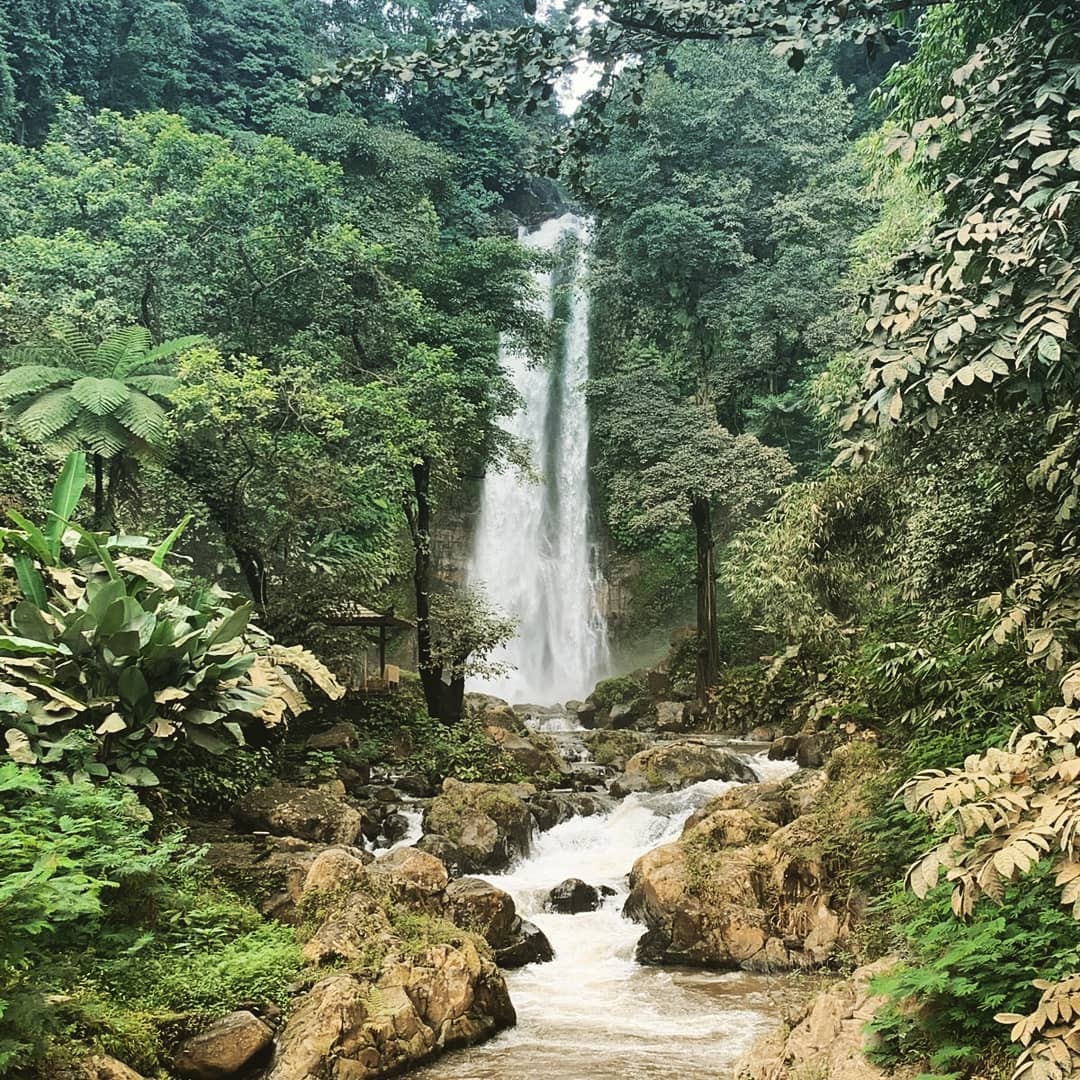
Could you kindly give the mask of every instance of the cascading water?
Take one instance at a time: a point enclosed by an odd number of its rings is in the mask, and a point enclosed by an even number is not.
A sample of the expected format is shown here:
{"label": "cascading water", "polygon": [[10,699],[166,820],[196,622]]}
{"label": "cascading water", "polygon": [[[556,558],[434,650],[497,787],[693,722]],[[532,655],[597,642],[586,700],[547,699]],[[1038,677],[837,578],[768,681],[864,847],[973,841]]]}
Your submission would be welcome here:
{"label": "cascading water", "polygon": [[[531,855],[505,874],[486,878],[513,896],[520,914],[542,928],[555,950],[555,961],[508,973],[507,980],[518,1015],[518,1025],[488,1043],[444,1058],[416,1074],[419,1080],[534,1080],[550,1077],[566,1080],[715,1080],[747,1050],[754,1039],[776,1018],[766,976],[643,967],[634,962],[634,947],[644,928],[620,915],[628,893],[626,875],[639,855],[678,837],[689,815],[733,784],[708,780],[672,794],[631,794],[608,814],[572,818],[537,837]],[[542,911],[547,892],[555,885],[572,876],[615,891],[596,912],[566,915]],[[753,757],[751,763],[762,779],[778,779],[794,771],[794,764]]]}
{"label": "cascading water", "polygon": [[[579,241],[568,276],[566,329],[550,365],[538,365],[510,345],[503,346],[502,361],[525,403],[507,429],[528,446],[533,462],[542,475],[537,483],[508,470],[490,473],[485,479],[469,579],[484,585],[491,601],[518,619],[518,635],[498,658],[513,667],[507,675],[472,687],[515,701],[550,702],[567,697],[584,697],[605,671],[608,658],[606,628],[598,597],[600,583],[595,546],[590,539],[588,465],[589,426],[583,386],[588,376],[589,328],[588,298],[583,283],[588,232],[584,221],[570,214],[549,221],[521,239],[527,246],[553,253],[568,239]],[[538,290],[548,319],[555,318],[560,275],[548,272],[537,274]]]}

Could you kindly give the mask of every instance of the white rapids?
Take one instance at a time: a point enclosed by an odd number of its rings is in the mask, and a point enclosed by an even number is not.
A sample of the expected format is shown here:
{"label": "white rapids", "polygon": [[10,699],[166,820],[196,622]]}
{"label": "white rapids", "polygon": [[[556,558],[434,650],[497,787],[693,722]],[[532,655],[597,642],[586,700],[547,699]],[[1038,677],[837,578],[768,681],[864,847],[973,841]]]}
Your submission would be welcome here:
{"label": "white rapids", "polygon": [[[555,950],[555,960],[506,975],[518,1016],[518,1025],[483,1045],[446,1056],[415,1074],[425,1080],[713,1080],[747,1051],[754,1039],[776,1019],[771,980],[767,977],[641,966],[634,961],[634,947],[644,928],[622,917],[621,910],[628,894],[627,875],[635,860],[650,849],[677,838],[688,816],[732,784],[708,780],[671,794],[633,794],[606,815],[575,817],[536,837],[531,854],[507,873],[486,878],[513,895],[520,914],[542,928]],[[551,887],[572,876],[616,890],[597,912],[563,916],[543,911],[543,901]],[[779,779],[794,771],[794,765],[757,756],[748,759],[762,779]]]}

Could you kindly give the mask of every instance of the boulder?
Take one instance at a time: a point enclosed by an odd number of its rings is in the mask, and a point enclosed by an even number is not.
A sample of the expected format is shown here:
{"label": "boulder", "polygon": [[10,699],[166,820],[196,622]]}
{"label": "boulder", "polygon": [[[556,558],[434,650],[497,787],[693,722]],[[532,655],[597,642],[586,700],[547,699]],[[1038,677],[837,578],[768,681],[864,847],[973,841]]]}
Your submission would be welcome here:
{"label": "boulder", "polygon": [[674,791],[705,780],[720,780],[753,783],[758,779],[751,767],[735,754],[725,749],[700,743],[675,741],[659,744],[634,755],[626,764],[626,777],[643,777],[646,791]]}
{"label": "boulder", "polygon": [[236,1074],[256,1061],[272,1045],[274,1032],[266,1023],[247,1010],[238,1010],[215,1022],[202,1032],[183,1041],[174,1060],[174,1069],[180,1076],[194,1080],[223,1080]]}
{"label": "boulder", "polygon": [[[249,837],[230,834],[230,839],[208,843],[205,861],[217,876],[237,892],[252,899],[264,915],[288,922],[296,922],[298,918],[296,907],[302,896],[306,880],[312,866],[326,846],[290,837]],[[362,863],[372,861],[373,855],[359,848],[347,848],[351,858]]]}
{"label": "boulder", "polygon": [[600,907],[601,901],[599,890],[580,879],[572,878],[565,880],[551,890],[545,903],[546,909],[563,914],[574,914],[593,911]]}
{"label": "boulder", "polygon": [[798,737],[794,735],[783,735],[773,740],[767,755],[770,760],[787,760],[795,758],[798,750]]}
{"label": "boulder", "polygon": [[107,1055],[99,1054],[85,1059],[70,1069],[62,1070],[58,1073],[57,1080],[144,1080],[143,1076],[116,1058]]}
{"label": "boulder", "polygon": [[395,902],[403,904],[418,912],[440,915],[443,905],[443,895],[449,881],[447,868],[440,859],[430,853],[414,847],[403,847],[379,857],[366,869],[369,880]]}
{"label": "boulder", "polygon": [[502,976],[493,962],[483,957],[470,940],[457,944],[432,944],[414,956],[389,955],[374,980],[351,974],[334,974],[315,984],[298,1002],[281,1034],[267,1080],[308,1080],[316,1076],[330,1080],[366,1080],[393,1075],[446,1049],[476,1043],[515,1023],[515,1014]]}
{"label": "boulder", "polygon": [[638,859],[630,875],[631,891],[623,912],[649,928],[638,944],[637,957],[643,963],[682,964],[725,970],[774,971],[815,968],[823,964],[849,935],[850,912],[832,907],[832,896],[816,836],[807,818],[778,828],[766,816],[747,809],[721,808],[689,825],[679,841],[661,846]]}
{"label": "boulder", "polygon": [[610,785],[609,790],[611,795],[616,798],[623,798],[633,793],[650,791],[650,787],[648,779],[644,775],[626,773],[614,779]]}
{"label": "boulder", "polygon": [[792,1028],[784,1027],[759,1040],[750,1053],[736,1066],[735,1075],[739,1080],[799,1080],[804,1077],[822,1077],[831,1080],[902,1080],[922,1070],[916,1068],[886,1069],[869,1061],[865,1053],[877,1046],[877,1039],[865,1027],[886,1001],[871,994],[870,982],[896,965],[896,957],[887,957],[859,968],[848,978],[819,993]]}
{"label": "boulder", "polygon": [[825,763],[827,747],[823,736],[817,734],[803,733],[798,736],[798,743],[795,757],[800,768],[821,768]]}
{"label": "boulder", "polygon": [[382,820],[380,834],[390,845],[404,838],[409,830],[409,820],[401,813],[395,812],[388,815]]}
{"label": "boulder", "polygon": [[596,704],[586,701],[578,706],[576,713],[576,719],[581,726],[586,729],[593,729],[596,725],[598,712]]}
{"label": "boulder", "polygon": [[350,891],[366,879],[365,866],[371,859],[370,854],[366,860],[354,849],[338,847],[327,849],[318,854],[309,867],[302,886],[302,894],[317,891],[332,893],[340,893]]}
{"label": "boulder", "polygon": [[518,734],[501,726],[489,726],[485,731],[502,753],[510,757],[525,773],[538,779],[567,776],[571,773],[571,768],[558,751],[552,740],[539,733]]}
{"label": "boulder", "polygon": [[345,749],[351,748],[357,743],[358,739],[356,728],[351,724],[346,722],[336,723],[325,731],[312,734],[306,741],[306,746],[310,749],[326,750]]}
{"label": "boulder", "polygon": [[550,792],[538,794],[528,802],[537,826],[542,832],[576,816],[586,817],[608,812],[614,808],[614,801],[605,794],[589,792]]}
{"label": "boulder", "polygon": [[511,969],[519,968],[532,963],[551,962],[554,958],[554,952],[545,934],[531,922],[518,918],[517,927],[508,945],[495,949],[495,959],[500,968]]}
{"label": "boulder", "polygon": [[450,883],[446,890],[447,915],[454,924],[481,935],[495,949],[504,948],[513,943],[516,924],[520,922],[517,917],[515,903],[509,894],[484,880],[473,877],[464,877]]}
{"label": "boulder", "polygon": [[687,702],[663,701],[657,704],[656,709],[657,715],[656,724],[657,730],[664,732],[684,732],[688,725],[689,712]]}
{"label": "boulder", "polygon": [[359,836],[363,819],[360,812],[338,794],[280,783],[276,783],[249,793],[234,806],[232,814],[238,828],[250,832],[265,831],[277,836],[285,836],[332,844],[353,844]]}
{"label": "boulder", "polygon": [[459,850],[462,869],[469,873],[505,869],[513,859],[527,852],[531,839],[533,820],[527,801],[537,790],[529,784],[501,784],[465,783],[448,778],[444,781],[442,793],[434,798],[424,816],[424,831],[444,837]]}
{"label": "boulder", "polygon": [[632,703],[614,704],[608,712],[607,726],[615,730],[633,728],[638,718],[638,711]]}
{"label": "boulder", "polygon": [[402,793],[419,798],[431,798],[437,793],[438,787],[427,776],[417,773],[411,773],[400,777],[396,782],[398,788]]}
{"label": "boulder", "polygon": [[500,728],[513,733],[524,735],[528,733],[528,728],[517,712],[507,704],[502,703],[488,706],[480,713],[480,720],[486,728]]}
{"label": "boulder", "polygon": [[437,857],[444,865],[451,876],[460,876],[471,862],[458,846],[446,837],[438,834],[425,833],[415,846],[419,850],[424,851]]}
{"label": "boulder", "polygon": [[618,731],[599,730],[587,732],[581,739],[596,763],[614,768],[620,771],[624,770],[628,760],[636,754],[650,745],[648,737],[638,732],[631,730]]}

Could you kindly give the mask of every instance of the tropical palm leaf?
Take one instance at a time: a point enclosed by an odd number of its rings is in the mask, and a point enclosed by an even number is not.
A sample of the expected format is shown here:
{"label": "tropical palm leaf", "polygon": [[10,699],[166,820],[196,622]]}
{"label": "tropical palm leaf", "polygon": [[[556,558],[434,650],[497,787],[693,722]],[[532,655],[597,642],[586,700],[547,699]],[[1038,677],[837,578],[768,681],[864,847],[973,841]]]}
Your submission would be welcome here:
{"label": "tropical palm leaf", "polygon": [[180,386],[180,380],[174,376],[165,374],[142,374],[127,376],[124,381],[127,386],[151,397],[167,398]]}
{"label": "tropical palm leaf", "polygon": [[77,418],[81,410],[81,405],[71,394],[70,387],[64,386],[34,397],[20,410],[14,413],[13,422],[16,429],[33,442],[48,442]]}
{"label": "tropical palm leaf", "polygon": [[24,364],[0,375],[0,402],[10,401],[64,384],[69,384],[79,378],[82,373],[71,368],[44,364]]}
{"label": "tropical palm leaf", "polygon": [[99,378],[92,376],[86,376],[77,380],[71,387],[71,396],[83,407],[96,416],[106,416],[114,413],[130,399],[132,392],[119,380],[111,378]]}

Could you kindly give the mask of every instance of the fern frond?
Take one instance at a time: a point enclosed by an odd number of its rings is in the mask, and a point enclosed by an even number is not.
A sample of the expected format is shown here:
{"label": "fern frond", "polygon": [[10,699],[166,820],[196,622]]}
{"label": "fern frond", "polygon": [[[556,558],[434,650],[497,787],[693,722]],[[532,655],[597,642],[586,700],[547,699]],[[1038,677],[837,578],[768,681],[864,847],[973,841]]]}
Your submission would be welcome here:
{"label": "fern frond", "polygon": [[71,368],[41,364],[24,364],[0,375],[0,402],[10,401],[64,384],[70,384],[79,379],[81,373]]}
{"label": "fern frond", "polygon": [[111,416],[100,416],[87,411],[82,411],[75,425],[75,429],[82,444],[91,452],[110,459],[120,454],[128,447],[130,436],[120,424]]}
{"label": "fern frond", "polygon": [[149,444],[159,444],[164,440],[167,430],[166,413],[160,405],[144,393],[131,393],[127,401],[113,414],[118,421],[135,436]]}
{"label": "fern frond", "polygon": [[97,378],[93,376],[85,376],[75,382],[71,388],[71,393],[75,400],[90,412],[98,416],[106,416],[114,413],[130,399],[131,391],[120,381],[110,378]]}
{"label": "fern frond", "polygon": [[47,349],[55,356],[58,350],[71,359],[76,367],[83,373],[89,371],[96,355],[96,345],[79,330],[74,324],[65,322],[55,322],[51,328],[56,345],[51,343],[41,346]]}
{"label": "fern frond", "polygon": [[143,355],[150,349],[152,341],[148,332],[144,327],[133,326],[123,328],[110,335],[98,345],[93,364],[92,373],[100,378],[121,376],[124,365]]}
{"label": "fern frond", "polygon": [[165,341],[145,352],[133,362],[127,365],[118,374],[122,376],[142,374],[157,368],[168,369],[171,365],[164,363],[197,346],[207,343],[208,339],[202,335],[191,335]]}
{"label": "fern frond", "polygon": [[128,376],[125,380],[127,386],[151,397],[160,398],[167,398],[180,386],[180,380],[174,376],[163,374],[141,374]]}
{"label": "fern frond", "polygon": [[48,442],[76,419],[81,410],[79,403],[71,396],[70,387],[61,387],[32,398],[13,418],[15,428],[33,442]]}

